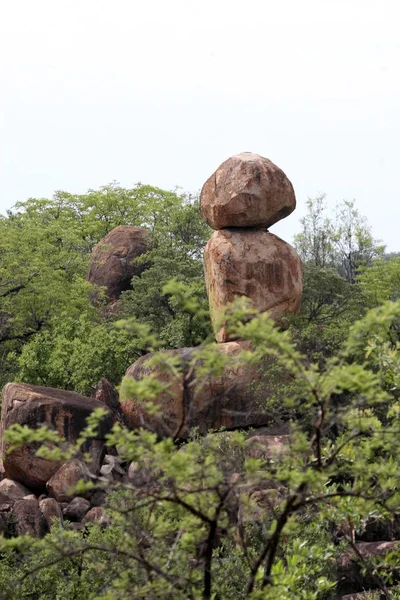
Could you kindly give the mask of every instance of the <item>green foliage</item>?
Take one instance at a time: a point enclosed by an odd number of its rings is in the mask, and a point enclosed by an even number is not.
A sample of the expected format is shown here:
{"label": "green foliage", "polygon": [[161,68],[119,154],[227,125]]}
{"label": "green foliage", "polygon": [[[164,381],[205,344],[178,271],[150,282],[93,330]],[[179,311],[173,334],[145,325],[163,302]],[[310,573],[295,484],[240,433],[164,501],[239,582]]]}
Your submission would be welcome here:
{"label": "green foliage", "polygon": [[[209,235],[207,226],[200,219],[197,199],[139,184],[130,190],[112,184],[82,195],[56,192],[52,200],[33,199],[17,204],[7,216],[0,219],[0,369],[3,383],[15,379],[89,393],[99,377],[105,376],[117,383],[129,364],[143,352],[139,339],[130,339],[126,332],[113,329],[92,305],[93,287],[85,281],[91,251],[97,242],[115,227],[122,224],[146,227],[152,236],[153,247],[142,259],[151,266],[134,285],[134,290],[125,294],[121,312],[117,317],[134,317],[156,331],[165,347],[199,343],[209,329],[206,294],[202,273],[202,249]],[[169,292],[163,292],[164,285],[174,276],[180,285],[186,284],[186,302],[192,296],[202,307],[202,315],[195,316]]]}
{"label": "green foliage", "polygon": [[366,219],[360,215],[355,205],[355,201],[344,201],[336,207],[336,214],[333,220],[329,215],[325,194],[314,199],[308,199],[306,216],[301,219],[302,231],[295,236],[295,246],[305,264],[310,263],[320,268],[334,268],[350,283],[354,283],[360,268],[371,264],[372,259],[383,254],[384,246],[374,239]]}
{"label": "green foliage", "polygon": [[[117,447],[122,460],[135,466],[130,480],[111,483],[101,478],[79,486],[80,494],[95,486],[108,491],[107,510],[109,525],[104,529],[89,526],[84,535],[57,528],[41,541],[22,538],[2,541],[2,558],[0,562],[0,597],[15,598],[79,598],[115,600],[129,598],[197,599],[260,598],[323,600],[336,592],[337,555],[353,551],[353,531],[362,531],[371,519],[388,519],[400,511],[399,446],[400,425],[397,392],[400,379],[391,334],[400,317],[400,303],[388,303],[371,311],[352,326],[341,349],[322,364],[310,363],[292,341],[290,331],[278,331],[267,314],[255,315],[242,298],[230,310],[230,332],[250,342],[253,349],[244,349],[242,358],[252,365],[271,358],[294,382],[282,404],[306,416],[309,420],[292,418],[290,442],[284,451],[272,454],[249,455],[247,437],[240,432],[211,433],[201,439],[196,435],[180,448],[170,438],[158,440],[154,434],[144,430],[131,431],[115,426],[106,443]],[[363,562],[361,566],[375,577],[382,591],[395,581],[400,554],[395,550],[388,558]],[[203,360],[200,381],[223,365],[213,365],[214,344],[199,349],[194,361]],[[94,434],[100,415],[93,415],[86,432],[65,458],[77,453],[87,437]],[[146,402],[156,397],[152,378],[142,380],[140,394]],[[48,456],[53,454],[54,436],[41,430],[31,434],[33,439],[49,442]],[[26,442],[30,433],[13,427],[10,439],[14,444]],[[380,366],[385,358],[392,386],[385,385]],[[343,537],[339,546],[332,536],[332,522]]]}

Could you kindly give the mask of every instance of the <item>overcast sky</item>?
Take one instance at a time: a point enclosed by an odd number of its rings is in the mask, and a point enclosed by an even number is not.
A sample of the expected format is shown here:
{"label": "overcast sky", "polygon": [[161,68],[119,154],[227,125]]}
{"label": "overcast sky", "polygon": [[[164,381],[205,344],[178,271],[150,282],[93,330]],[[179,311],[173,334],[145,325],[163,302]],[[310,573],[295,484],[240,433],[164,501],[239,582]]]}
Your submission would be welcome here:
{"label": "overcast sky", "polygon": [[268,157],[285,171],[295,187],[299,209],[271,230],[291,242],[307,199],[325,191],[332,206],[342,199],[355,199],[360,212],[367,217],[376,237],[385,240],[389,250],[400,250],[399,146],[400,142],[400,0],[0,0],[0,211],[30,197],[49,197],[58,189],[79,193],[116,180],[126,187],[138,181],[169,189],[179,186],[195,192],[225,158],[245,150]]}

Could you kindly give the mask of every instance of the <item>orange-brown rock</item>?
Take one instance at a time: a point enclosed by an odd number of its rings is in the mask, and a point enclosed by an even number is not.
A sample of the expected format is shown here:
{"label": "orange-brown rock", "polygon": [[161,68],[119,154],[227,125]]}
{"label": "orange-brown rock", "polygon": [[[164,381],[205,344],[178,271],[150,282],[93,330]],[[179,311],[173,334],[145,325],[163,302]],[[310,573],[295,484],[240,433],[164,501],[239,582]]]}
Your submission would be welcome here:
{"label": "orange-brown rock", "polygon": [[166,386],[166,390],[159,394],[154,403],[160,410],[158,415],[149,414],[142,402],[128,395],[122,400],[121,405],[130,427],[135,428],[144,427],[157,432],[161,436],[171,436],[177,438],[186,438],[190,430],[196,427],[202,435],[209,430],[223,427],[231,429],[253,426],[259,426],[270,422],[271,418],[259,408],[257,400],[258,396],[253,389],[258,383],[263,386],[263,399],[267,390],[265,370],[260,366],[254,367],[244,364],[239,356],[242,348],[248,347],[246,343],[234,341],[216,346],[216,351],[228,359],[221,374],[216,375],[203,373],[200,378],[199,373],[201,360],[194,361],[193,356],[198,348],[185,348],[178,350],[171,350],[164,353],[166,357],[179,357],[180,369],[171,370],[165,369],[159,364],[151,364],[152,354],[142,357],[127,370],[126,377],[140,380],[147,375],[151,375]]}
{"label": "orange-brown rock", "polygon": [[294,248],[277,236],[268,232],[243,229],[230,229],[215,232],[207,243],[204,253],[205,276],[210,306],[210,312],[218,343],[228,341],[228,336],[224,327],[218,329],[223,311],[237,296],[245,296],[249,298],[256,309],[261,312],[269,311],[273,319],[280,323],[282,316],[298,312],[300,308],[302,289],[302,266],[301,261]]}
{"label": "orange-brown rock", "polygon": [[149,236],[146,229],[126,225],[116,227],[97,244],[92,252],[87,280],[97,285],[105,287],[110,301],[116,301],[122,292],[130,289],[132,278],[141,274],[145,268],[144,263],[138,264],[134,261],[149,249]]}
{"label": "orange-brown rock", "polygon": [[201,190],[200,203],[202,216],[211,227],[218,230],[229,227],[248,227],[267,228],[292,213],[296,205],[295,195],[292,184],[282,170],[269,160],[253,153],[247,152],[233,156],[222,163],[206,182]]}
{"label": "orange-brown rock", "polygon": [[[1,453],[3,458],[6,477],[21,482],[32,490],[41,490],[45,488],[46,483],[58,469],[60,464],[51,460],[40,458],[35,455],[41,443],[33,443],[25,444],[19,448],[7,453],[7,445],[4,438],[3,432],[13,424],[26,425],[33,429],[45,425],[56,430],[69,442],[74,443],[85,426],[87,417],[97,408],[105,409],[104,404],[93,399],[85,397],[73,392],[56,389],[17,383],[9,383],[3,388],[1,435]],[[92,454],[94,464],[97,460],[105,435],[112,427],[114,419],[111,413],[102,420],[97,439],[89,440],[87,445],[83,450]]]}

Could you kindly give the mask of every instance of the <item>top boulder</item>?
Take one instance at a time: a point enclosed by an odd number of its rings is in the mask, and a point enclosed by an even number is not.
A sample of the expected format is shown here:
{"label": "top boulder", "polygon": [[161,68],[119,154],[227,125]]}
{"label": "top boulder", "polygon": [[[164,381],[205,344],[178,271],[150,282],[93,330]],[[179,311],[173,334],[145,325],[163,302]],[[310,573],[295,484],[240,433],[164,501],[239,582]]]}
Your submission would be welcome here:
{"label": "top boulder", "polygon": [[217,230],[229,227],[267,228],[292,213],[296,205],[295,194],[291,183],[283,171],[268,159],[253,153],[246,152],[234,156],[223,162],[203,186],[200,198],[201,213],[208,225]]}

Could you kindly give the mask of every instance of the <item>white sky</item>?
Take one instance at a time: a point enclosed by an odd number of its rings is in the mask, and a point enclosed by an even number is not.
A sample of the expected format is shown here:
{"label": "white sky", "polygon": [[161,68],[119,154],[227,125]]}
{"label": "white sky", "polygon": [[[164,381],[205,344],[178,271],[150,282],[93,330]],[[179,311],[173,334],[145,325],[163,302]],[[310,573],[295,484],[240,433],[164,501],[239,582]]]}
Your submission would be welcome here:
{"label": "white sky", "polygon": [[81,193],[116,179],[125,187],[139,181],[172,190],[176,185],[195,192],[224,159],[241,151],[252,151],[268,157],[284,170],[294,185],[298,201],[296,213],[271,229],[289,241],[298,229],[306,198],[325,191],[332,206],[339,200],[355,198],[361,213],[368,218],[375,236],[384,240],[390,250],[399,250],[400,200],[397,180],[400,138],[400,0],[120,0],[0,0],[0,207],[2,211],[29,197],[50,197],[56,188]]}

